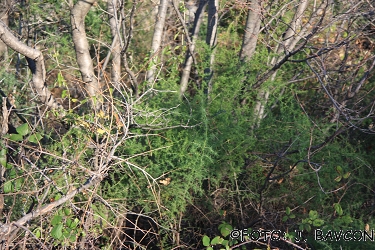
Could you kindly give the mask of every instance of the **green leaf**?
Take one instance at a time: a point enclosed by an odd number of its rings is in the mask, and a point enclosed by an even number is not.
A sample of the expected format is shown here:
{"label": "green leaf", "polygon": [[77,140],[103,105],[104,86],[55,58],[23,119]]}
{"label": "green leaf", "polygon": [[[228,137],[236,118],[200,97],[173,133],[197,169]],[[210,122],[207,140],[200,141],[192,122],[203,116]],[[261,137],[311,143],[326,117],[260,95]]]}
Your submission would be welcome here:
{"label": "green leaf", "polygon": [[[66,86],[66,83],[64,78],[61,72],[59,72],[57,76],[57,80],[58,84],[59,87],[64,86]],[[64,98],[63,96],[62,98]]]}
{"label": "green leaf", "polygon": [[215,250],[210,246],[206,248],[208,249],[206,250]]}
{"label": "green leaf", "polygon": [[54,198],[55,201],[59,200],[62,196],[61,194],[56,194]]}
{"label": "green leaf", "polygon": [[39,228],[38,228],[34,230],[34,234],[36,238],[40,238],[41,236],[41,232]]}
{"label": "green leaf", "polygon": [[339,203],[335,203],[334,206],[335,211],[337,212],[339,216],[342,216],[343,214],[343,210],[340,204]]}
{"label": "green leaf", "polygon": [[228,240],[223,240],[221,244],[224,246],[228,246],[229,242]]}
{"label": "green leaf", "polygon": [[354,222],[353,221],[353,219],[348,215],[342,217],[342,221],[347,224]]}
{"label": "green leaf", "polygon": [[211,244],[211,245],[215,245],[220,244],[223,240],[220,236],[216,236],[216,237],[212,239]]}
{"label": "green leaf", "polygon": [[310,210],[309,215],[310,219],[313,220],[317,219],[318,217],[318,212],[314,210]]}
{"label": "green leaf", "polygon": [[64,210],[64,214],[68,216],[69,214],[70,216],[71,210],[69,208],[65,208]]}
{"label": "green leaf", "polygon": [[70,228],[71,228],[71,226],[73,222],[69,217],[66,221],[66,226]]}
{"label": "green leaf", "polygon": [[17,141],[22,141],[23,139],[22,135],[18,134],[11,134],[9,138],[10,140]]}
{"label": "green leaf", "polygon": [[317,219],[313,221],[313,226],[317,227],[321,227],[324,223],[324,220],[320,219]]}
{"label": "green leaf", "polygon": [[69,228],[74,229],[76,228],[79,223],[79,219],[75,218],[74,221],[73,220],[69,226]]}
{"label": "green leaf", "polygon": [[37,143],[43,138],[41,134],[40,133],[36,133],[29,136],[31,137],[28,138],[28,142],[29,141],[32,143]]}
{"label": "green leaf", "polygon": [[8,149],[4,148],[0,150],[0,156],[6,156],[7,152],[7,150]]}
{"label": "green leaf", "polygon": [[342,175],[342,172],[343,170],[341,166],[337,166],[336,169],[337,173],[340,175]]}
{"label": "green leaf", "polygon": [[62,93],[61,98],[64,98],[69,97],[69,94],[67,90],[63,90]]}
{"label": "green leaf", "polygon": [[289,217],[290,218],[292,219],[297,217],[296,216],[295,214],[291,214]]}
{"label": "green leaf", "polygon": [[59,224],[62,220],[63,217],[59,215],[55,215],[52,220],[51,223],[51,225],[55,226],[55,225]]}
{"label": "green leaf", "polygon": [[210,246],[210,238],[208,236],[204,235],[202,240],[203,244],[203,246],[207,246],[206,247]]}
{"label": "green leaf", "polygon": [[4,167],[5,167],[7,163],[7,160],[5,156],[0,156],[0,165]]}
{"label": "green leaf", "polygon": [[223,223],[219,225],[218,229],[219,229],[221,234],[223,237],[227,237],[233,229],[233,227],[229,224],[225,222],[223,222]]}
{"label": "green leaf", "polygon": [[11,169],[11,171],[9,173],[9,178],[12,179],[16,178],[17,174],[16,170],[15,169]]}
{"label": "green leaf", "polygon": [[59,225],[54,226],[52,230],[51,231],[51,236],[56,239],[61,239],[62,235],[63,235],[62,233],[63,225],[61,224],[57,224]]}
{"label": "green leaf", "polygon": [[13,192],[13,183],[12,181],[8,181],[4,183],[3,187],[4,193],[8,193]]}
{"label": "green leaf", "polygon": [[286,214],[289,215],[290,215],[291,210],[290,207],[286,207]]}
{"label": "green leaf", "polygon": [[17,180],[16,178],[15,185],[15,190],[18,191],[20,190],[24,182],[24,178],[18,178]]}
{"label": "green leaf", "polygon": [[342,176],[338,176],[334,179],[336,182],[340,182],[342,178]]}
{"label": "green leaf", "polygon": [[349,172],[348,172],[344,174],[343,177],[345,179],[350,178],[348,177],[352,174]]}
{"label": "green leaf", "polygon": [[76,242],[77,237],[76,233],[74,233],[70,236],[69,240],[72,242]]}
{"label": "green leaf", "polygon": [[29,127],[27,123],[25,123],[21,125],[16,128],[17,133],[23,136],[28,134],[29,130]]}

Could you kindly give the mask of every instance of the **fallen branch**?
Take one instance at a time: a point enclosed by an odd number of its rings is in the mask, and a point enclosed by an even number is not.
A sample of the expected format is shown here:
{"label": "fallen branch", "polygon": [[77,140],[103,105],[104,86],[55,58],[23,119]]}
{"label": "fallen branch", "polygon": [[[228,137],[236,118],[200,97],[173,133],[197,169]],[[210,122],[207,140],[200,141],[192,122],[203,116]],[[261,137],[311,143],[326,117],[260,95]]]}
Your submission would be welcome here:
{"label": "fallen branch", "polygon": [[104,177],[103,175],[94,175],[89,178],[83,185],[67,194],[60,199],[35,210],[27,214],[15,222],[4,224],[0,227],[0,240],[5,240],[7,236],[11,234],[15,230],[19,227],[27,223],[28,221],[45,214],[51,211],[55,208],[63,204],[72,198],[79,193],[102,181]]}

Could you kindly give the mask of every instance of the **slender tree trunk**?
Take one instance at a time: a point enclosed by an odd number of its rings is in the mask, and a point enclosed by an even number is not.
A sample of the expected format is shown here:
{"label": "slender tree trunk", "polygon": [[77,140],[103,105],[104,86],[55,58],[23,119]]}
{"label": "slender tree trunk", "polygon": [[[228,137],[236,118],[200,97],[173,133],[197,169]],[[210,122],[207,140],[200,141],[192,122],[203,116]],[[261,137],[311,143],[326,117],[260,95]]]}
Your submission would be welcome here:
{"label": "slender tree trunk", "polygon": [[[289,25],[288,29],[285,31],[283,40],[284,42],[279,43],[276,51],[277,55],[271,59],[271,65],[277,64],[280,59],[281,54],[283,51],[288,52],[292,51],[297,43],[303,36],[304,30],[302,26],[302,18],[308,4],[308,0],[301,0],[301,1],[295,13],[292,21]],[[261,121],[265,116],[265,108],[267,104],[270,94],[270,90],[266,89],[261,89],[258,93],[256,103],[254,109],[254,115],[257,126],[259,126]],[[271,75],[271,81],[274,81],[277,75],[277,70]]]}
{"label": "slender tree trunk", "polygon": [[109,15],[109,20],[111,32],[113,43],[111,48],[112,56],[112,57],[111,80],[115,88],[115,89],[119,90],[120,85],[121,71],[121,46],[119,37],[120,35],[120,25],[118,19],[117,11],[118,5],[118,0],[108,0],[107,7],[107,8]]}
{"label": "slender tree trunk", "polygon": [[214,73],[212,68],[215,60],[215,48],[217,44],[217,38],[218,18],[218,14],[219,0],[209,0],[208,3],[208,18],[207,33],[206,40],[207,46],[208,44],[211,49],[210,62],[210,67],[205,70],[206,71],[205,73],[207,77],[207,93],[209,99],[210,94],[212,91],[212,87],[213,83],[212,79]]}
{"label": "slender tree trunk", "polygon": [[192,65],[194,56],[195,46],[196,41],[198,38],[198,36],[202,20],[203,13],[207,3],[207,0],[201,0],[198,8],[195,15],[195,19],[194,24],[191,40],[191,44],[188,45],[187,56],[186,54],[185,63],[182,72],[181,80],[180,83],[180,96],[182,97],[187,89]]}
{"label": "slender tree trunk", "polygon": [[95,75],[92,60],[89,51],[89,46],[85,30],[85,25],[84,20],[91,7],[96,1],[94,0],[79,0],[74,6],[71,11],[72,38],[74,43],[77,61],[81,74],[82,80],[85,84],[86,89],[88,93],[91,98],[96,97],[93,101],[95,109],[99,107],[99,103],[101,100],[101,93],[99,83]]}
{"label": "slender tree trunk", "polygon": [[62,108],[62,105],[57,102],[52,95],[45,84],[46,76],[43,55],[40,51],[32,48],[26,45],[17,39],[8,29],[7,25],[0,20],[0,39],[5,44],[15,51],[25,56],[27,60],[30,69],[32,73],[32,84],[36,91],[38,95],[40,100],[45,104],[50,107],[56,109]]}
{"label": "slender tree trunk", "polygon": [[[10,5],[9,0],[3,0],[0,5],[0,9],[2,9],[0,13],[0,20],[3,21],[6,26],[10,25],[9,24],[8,18]],[[5,62],[7,59],[7,46],[1,39],[0,41],[0,60],[2,56]]]}
{"label": "slender tree trunk", "polygon": [[240,59],[244,61],[249,61],[254,53],[256,48],[260,28],[261,20],[261,0],[252,0],[247,2],[251,3],[250,4],[248,12],[247,19],[243,41],[240,54]]}
{"label": "slender tree trunk", "polygon": [[147,72],[147,74],[146,78],[150,86],[154,82],[155,78],[156,65],[158,61],[158,59],[157,52],[158,54],[160,48],[163,35],[163,31],[164,29],[168,6],[170,1],[168,0],[160,0],[159,8],[158,13],[156,18],[156,22],[153,36],[151,48],[151,64],[150,68]]}

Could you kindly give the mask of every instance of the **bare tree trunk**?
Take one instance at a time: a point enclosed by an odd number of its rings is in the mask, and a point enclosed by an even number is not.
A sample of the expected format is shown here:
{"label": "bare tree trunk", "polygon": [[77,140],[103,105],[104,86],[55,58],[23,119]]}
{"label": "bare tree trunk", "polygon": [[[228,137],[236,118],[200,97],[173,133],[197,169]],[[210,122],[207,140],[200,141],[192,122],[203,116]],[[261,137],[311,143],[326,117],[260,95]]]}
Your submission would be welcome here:
{"label": "bare tree trunk", "polygon": [[[305,31],[302,26],[302,18],[308,4],[308,0],[301,0],[301,1],[288,28],[284,34],[284,42],[279,43],[276,52],[278,55],[272,58],[271,65],[278,63],[280,56],[283,51],[288,52],[292,51],[300,39],[302,38]],[[259,126],[261,121],[265,116],[265,108],[267,104],[270,94],[270,90],[266,89],[265,90],[261,89],[258,93],[256,103],[254,109],[254,115],[257,126]],[[271,81],[275,80],[277,74],[277,70],[271,75]]]}
{"label": "bare tree trunk", "polygon": [[92,60],[89,51],[89,45],[86,37],[85,26],[84,20],[91,7],[97,0],[79,0],[74,6],[71,11],[72,38],[74,43],[77,61],[81,74],[83,82],[85,83],[86,90],[91,98],[96,97],[96,100],[92,100],[95,108],[98,108],[99,102],[97,101],[101,101],[101,93],[99,83],[95,75]]}
{"label": "bare tree trunk", "polygon": [[113,82],[115,89],[119,90],[120,81],[121,75],[121,46],[119,37],[120,35],[120,25],[118,19],[117,13],[118,3],[119,5],[118,0],[108,0],[107,7],[107,8],[109,15],[109,20],[112,38],[113,39],[113,43],[111,48],[112,52],[112,62],[111,77],[111,81]]}
{"label": "bare tree trunk", "polygon": [[[10,4],[9,0],[2,0],[0,4],[0,9],[2,9],[1,13],[0,14],[0,20],[3,21],[6,26],[10,25],[9,24],[9,20],[8,19]],[[2,56],[5,62],[7,59],[7,46],[1,39],[0,41],[0,59]]]}
{"label": "bare tree trunk", "polygon": [[62,108],[62,105],[57,102],[52,95],[45,84],[46,75],[43,56],[41,52],[28,46],[21,42],[9,31],[7,26],[0,20],[0,39],[5,44],[15,51],[25,56],[27,60],[30,69],[32,73],[32,84],[36,91],[41,101],[48,106],[55,109]]}
{"label": "bare tree trunk", "polygon": [[147,74],[146,78],[150,86],[153,82],[154,82],[155,78],[156,65],[158,60],[158,56],[156,56],[160,48],[162,39],[165,21],[167,13],[168,6],[170,1],[168,0],[160,0],[159,8],[158,13],[156,18],[156,22],[153,36],[151,48],[151,64],[150,68],[147,72]]}
{"label": "bare tree trunk", "polygon": [[194,24],[191,40],[191,44],[188,45],[187,56],[186,54],[185,64],[183,68],[182,73],[180,84],[180,96],[183,96],[185,92],[187,89],[192,65],[194,56],[195,46],[196,41],[198,37],[199,32],[203,14],[207,3],[207,0],[201,0],[198,8],[195,15],[195,19]]}
{"label": "bare tree trunk", "polygon": [[219,0],[209,0],[208,3],[208,19],[207,32],[206,41],[207,45],[209,45],[211,49],[210,62],[210,68],[207,68],[205,73],[207,76],[207,86],[208,88],[207,93],[209,99],[210,94],[212,91],[212,87],[213,83],[212,80],[214,72],[213,73],[212,67],[214,63],[215,59],[215,48],[217,44],[217,36],[218,18],[218,14]]}
{"label": "bare tree trunk", "polygon": [[247,19],[243,41],[242,48],[241,46],[240,58],[241,60],[246,61],[250,60],[255,51],[259,34],[260,27],[261,21],[261,7],[260,0],[251,0],[248,12]]}

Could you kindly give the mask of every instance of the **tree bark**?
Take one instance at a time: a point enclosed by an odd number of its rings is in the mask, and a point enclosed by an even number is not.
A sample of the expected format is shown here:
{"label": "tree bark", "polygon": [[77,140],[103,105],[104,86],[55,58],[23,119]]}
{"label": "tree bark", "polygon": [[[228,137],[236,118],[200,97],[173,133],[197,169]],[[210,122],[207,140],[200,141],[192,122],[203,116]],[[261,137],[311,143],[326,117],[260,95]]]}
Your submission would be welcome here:
{"label": "tree bark", "polygon": [[183,68],[182,73],[180,84],[180,96],[182,97],[187,89],[192,65],[194,56],[195,46],[196,41],[198,38],[200,27],[202,20],[203,13],[207,3],[207,0],[201,0],[199,6],[195,15],[195,19],[194,24],[191,41],[191,44],[187,45],[189,46],[185,60],[185,64]]}
{"label": "tree bark", "polygon": [[63,108],[62,105],[57,102],[52,95],[45,84],[46,75],[43,56],[41,52],[26,45],[18,40],[8,29],[7,25],[0,20],[0,39],[8,46],[15,51],[25,56],[27,60],[29,67],[32,73],[32,84],[36,91],[41,101],[46,105],[54,109],[58,109]]}
{"label": "tree bark", "polygon": [[210,67],[205,70],[207,85],[207,94],[209,99],[210,94],[212,91],[212,87],[213,83],[212,79],[214,73],[212,67],[214,63],[215,59],[215,48],[217,44],[217,39],[218,17],[218,13],[219,1],[217,0],[209,0],[208,5],[208,20],[207,31],[206,42],[209,46],[211,50],[211,54],[209,59],[210,61]]}
{"label": "tree bark", "polygon": [[150,86],[154,82],[155,78],[156,65],[158,60],[157,61],[158,57],[157,54],[160,48],[162,39],[165,21],[167,13],[167,9],[169,4],[169,0],[160,0],[159,9],[157,14],[155,27],[152,41],[151,50],[150,56],[152,57],[151,60],[151,64],[150,68],[147,72],[147,74],[146,79]]}
{"label": "tree bark", "polygon": [[250,6],[248,12],[247,19],[243,41],[243,42],[240,53],[240,59],[244,61],[249,61],[255,51],[259,34],[260,27],[261,21],[261,7],[260,0],[253,0],[249,1],[250,2]]}
{"label": "tree bark", "polygon": [[[284,50],[288,53],[292,51],[298,42],[303,36],[304,30],[302,26],[302,17],[306,9],[308,4],[308,0],[302,0],[300,3],[288,28],[285,32],[284,39],[284,43],[279,43],[276,52],[278,55],[274,56],[271,60],[271,65],[275,65],[280,59],[281,54]],[[268,89],[261,89],[257,96],[257,100],[254,109],[255,120],[258,127],[261,121],[265,116],[265,108],[267,104],[269,98],[270,92]],[[275,80],[277,74],[277,70],[273,72],[271,78],[271,82]]]}
{"label": "tree bark", "polygon": [[92,60],[89,51],[89,46],[88,41],[86,37],[85,26],[84,20],[91,7],[97,0],[79,0],[74,6],[71,11],[72,38],[74,43],[77,61],[82,78],[88,93],[91,98],[96,97],[96,101],[92,100],[95,108],[98,108],[99,103],[97,102],[101,100],[101,93],[99,83],[95,75]]}
{"label": "tree bark", "polygon": [[119,90],[120,85],[121,71],[121,46],[119,37],[120,35],[120,27],[117,16],[118,0],[108,0],[107,7],[107,8],[109,15],[109,20],[112,38],[113,39],[113,43],[111,48],[112,52],[112,61],[111,76],[111,80],[115,88]]}
{"label": "tree bark", "polygon": [[[9,0],[3,0],[5,1],[1,1],[0,7],[2,10],[0,14],[0,20],[3,21],[6,26],[10,25],[9,24],[8,15],[10,5]],[[2,56],[5,62],[7,59],[7,46],[1,39],[0,41],[0,59]]]}

